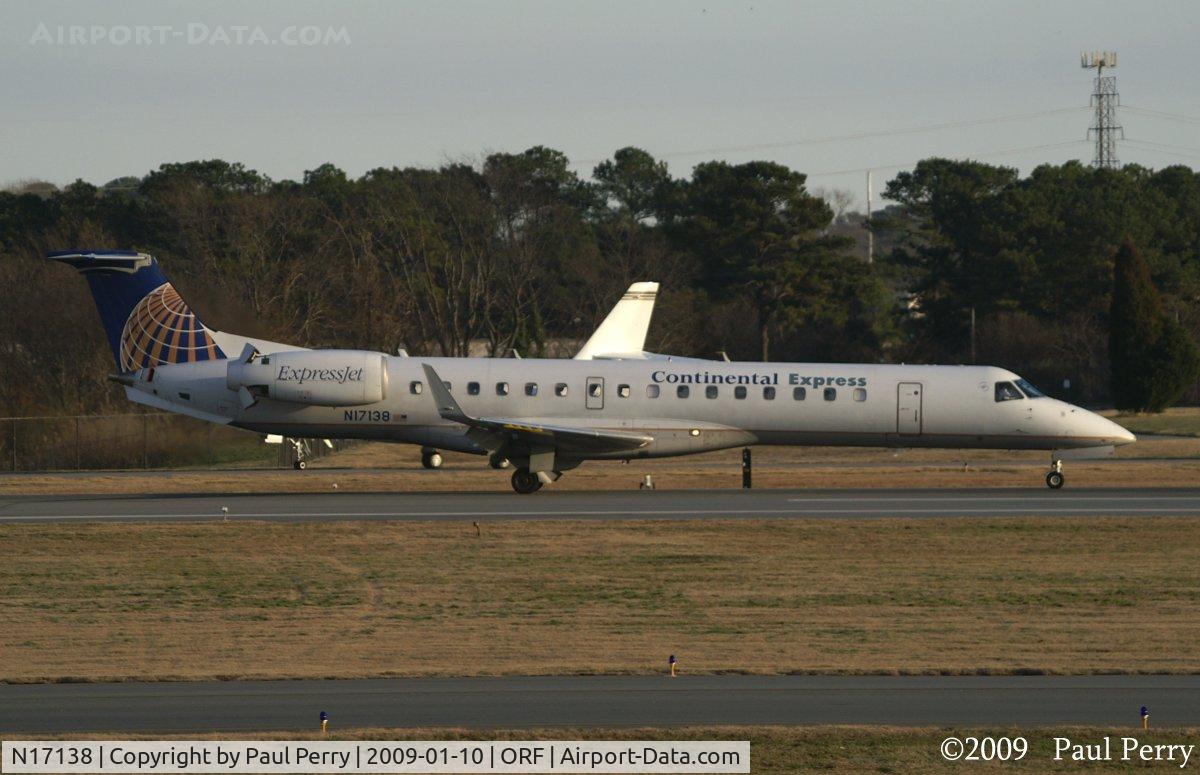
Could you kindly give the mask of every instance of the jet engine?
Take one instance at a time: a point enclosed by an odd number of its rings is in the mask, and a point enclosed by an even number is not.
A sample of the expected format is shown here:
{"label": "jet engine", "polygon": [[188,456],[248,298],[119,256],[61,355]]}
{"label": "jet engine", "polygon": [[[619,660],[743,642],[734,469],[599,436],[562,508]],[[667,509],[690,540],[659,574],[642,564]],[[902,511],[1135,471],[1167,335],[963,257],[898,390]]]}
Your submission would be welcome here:
{"label": "jet engine", "polygon": [[230,361],[227,368],[227,388],[238,392],[244,408],[263,398],[294,403],[327,406],[351,406],[371,404],[382,400],[386,396],[387,381],[385,355],[375,352],[355,350],[323,350],[289,351],[260,355],[248,346],[240,358]]}

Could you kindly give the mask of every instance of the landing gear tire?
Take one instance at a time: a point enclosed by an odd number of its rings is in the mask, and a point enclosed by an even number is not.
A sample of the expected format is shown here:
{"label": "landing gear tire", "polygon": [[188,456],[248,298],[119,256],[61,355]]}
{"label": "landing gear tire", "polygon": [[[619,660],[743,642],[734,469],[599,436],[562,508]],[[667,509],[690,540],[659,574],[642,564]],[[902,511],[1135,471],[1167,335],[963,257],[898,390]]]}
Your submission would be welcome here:
{"label": "landing gear tire", "polygon": [[307,466],[306,462],[302,460],[294,461],[293,466],[295,470],[305,470]]}
{"label": "landing gear tire", "polygon": [[1058,471],[1051,471],[1046,474],[1046,483],[1049,488],[1054,489],[1058,489],[1062,488],[1065,482],[1064,475]]}
{"label": "landing gear tire", "polygon": [[513,471],[511,480],[513,489],[520,494],[531,494],[539,490],[543,485],[536,473],[531,472],[526,468],[519,468]]}
{"label": "landing gear tire", "polygon": [[443,462],[442,456],[437,451],[422,451],[422,466],[426,469],[437,469],[441,467]]}

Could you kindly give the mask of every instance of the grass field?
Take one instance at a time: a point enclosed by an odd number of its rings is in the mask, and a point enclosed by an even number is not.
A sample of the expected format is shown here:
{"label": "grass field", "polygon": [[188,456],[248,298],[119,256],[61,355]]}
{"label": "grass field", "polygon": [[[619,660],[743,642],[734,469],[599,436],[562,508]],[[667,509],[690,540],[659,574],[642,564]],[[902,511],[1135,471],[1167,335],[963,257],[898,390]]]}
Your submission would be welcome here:
{"label": "grass field", "polygon": [[[1111,735],[1114,755],[1120,756],[1122,736],[1131,736],[1146,744],[1200,744],[1200,730],[1192,728],[1153,729],[1065,727],[1030,730],[962,728],[825,727],[711,727],[607,729],[574,729],[566,728],[505,730],[389,729],[334,730],[326,739],[317,733],[254,733],[234,735],[189,735],[187,739],[305,740],[309,739],[360,740],[749,740],[751,744],[751,771],[757,775],[803,772],[875,773],[1048,772],[1064,772],[1149,769],[1178,771],[1180,762],[1132,763],[1117,762],[1084,765],[1068,760],[1054,761],[1054,737],[1063,736],[1077,742],[1095,742]],[[1030,745],[1027,755],[1018,762],[945,762],[938,752],[941,741],[948,736],[1024,736]],[[72,735],[70,739],[112,739],[112,736]],[[120,739],[151,739],[155,737],[121,734]],[[1194,767],[1197,753],[1193,753],[1188,767]]]}
{"label": "grass field", "polygon": [[976,673],[1199,672],[1200,521],[1162,518],[1062,519],[833,520],[634,522],[487,522],[478,538],[470,523],[267,523],[6,525],[0,577],[0,677],[8,681],[512,674],[649,673],[662,669],[667,654],[676,653],[684,672]]}
{"label": "grass field", "polygon": [[1166,434],[1184,436],[1200,436],[1200,408],[1193,407],[1170,408],[1159,414],[1122,414],[1114,412],[1105,412],[1104,414],[1136,434]]}
{"label": "grass field", "polygon": [[12,418],[0,420],[0,467],[7,471],[83,470],[206,467],[261,467],[275,465],[279,459],[280,447],[263,444],[261,436],[236,429],[202,422],[184,416],[159,413],[126,414],[53,417]]}
{"label": "grass field", "polygon": [[[59,473],[0,475],[0,495],[82,493],[327,492],[337,483],[339,491],[405,492],[410,491],[510,491],[508,471],[494,471],[478,456],[447,454],[443,470],[422,470],[416,447],[369,442],[313,462],[310,470],[237,470]],[[984,450],[898,450],[855,448],[801,448],[761,447],[754,449],[754,482],[756,487],[822,488],[827,487],[1042,487],[1049,453]],[[691,457],[638,461],[631,463],[589,461],[551,486],[550,490],[635,489],[648,473],[660,489],[741,487],[741,450],[728,450]],[[1068,487],[1109,486],[1152,487],[1200,484],[1200,438],[1159,438],[1120,448],[1113,459],[1067,461]]]}

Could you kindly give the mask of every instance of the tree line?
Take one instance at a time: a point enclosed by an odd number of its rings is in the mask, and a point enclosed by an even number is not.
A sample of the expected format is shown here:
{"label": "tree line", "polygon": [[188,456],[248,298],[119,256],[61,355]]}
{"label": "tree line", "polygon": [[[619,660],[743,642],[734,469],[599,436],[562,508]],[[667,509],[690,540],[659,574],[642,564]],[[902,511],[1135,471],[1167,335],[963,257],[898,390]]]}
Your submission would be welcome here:
{"label": "tree line", "polygon": [[1155,299],[1151,317],[1171,331],[1171,348],[1193,343],[1200,329],[1200,177],[1188,167],[1095,169],[1074,162],[1040,166],[1024,177],[1011,168],[932,157],[887,184],[887,207],[870,215],[877,247],[874,263],[864,260],[864,214],[846,211],[844,194],[818,195],[801,172],[773,162],[703,162],[681,178],[644,150],[625,147],[581,177],[561,152],[541,146],[433,168],[377,168],[355,179],[328,163],[295,180],[275,181],[240,164],[216,160],[166,164],[144,177],[122,177],[98,187],[80,180],[62,188],[33,181],[0,193],[0,412],[7,415],[95,412],[122,407],[120,394],[102,381],[112,362],[85,284],[63,267],[42,261],[44,251],[71,247],[130,248],[151,252],[208,326],[308,346],[336,346],[427,354],[551,354],[586,337],[626,286],[639,279],[663,282],[648,348],[693,356],[805,361],[993,363],[1021,373],[1056,395],[1094,404],[1114,401],[1109,353],[1114,299],[1114,261],[1124,239],[1136,245]]}

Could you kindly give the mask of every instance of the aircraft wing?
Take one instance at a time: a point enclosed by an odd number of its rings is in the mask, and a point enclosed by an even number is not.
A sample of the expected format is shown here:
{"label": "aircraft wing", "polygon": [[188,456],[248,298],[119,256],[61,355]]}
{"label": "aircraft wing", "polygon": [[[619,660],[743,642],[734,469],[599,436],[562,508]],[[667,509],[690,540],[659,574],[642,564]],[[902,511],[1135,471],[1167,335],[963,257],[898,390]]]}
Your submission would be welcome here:
{"label": "aircraft wing", "polygon": [[642,433],[579,427],[521,419],[472,417],[462,410],[433,367],[425,363],[423,367],[441,418],[467,425],[471,429],[468,434],[476,443],[492,451],[511,444],[533,447],[551,447],[560,452],[597,452],[632,451],[643,447],[653,441],[653,437]]}

